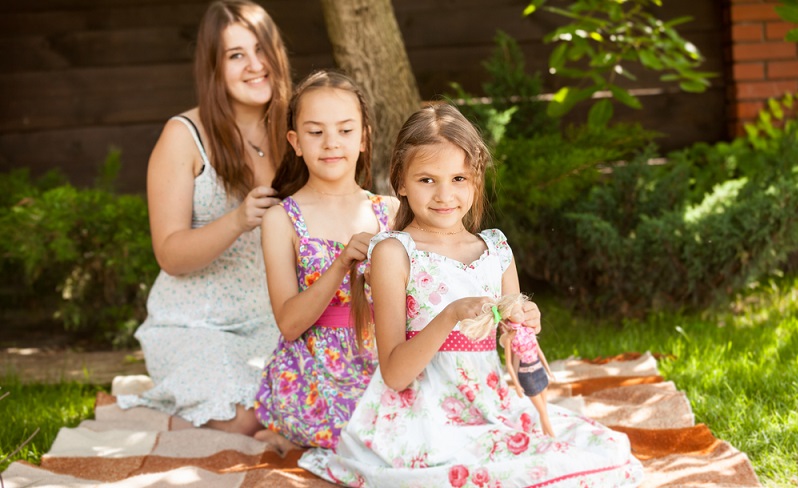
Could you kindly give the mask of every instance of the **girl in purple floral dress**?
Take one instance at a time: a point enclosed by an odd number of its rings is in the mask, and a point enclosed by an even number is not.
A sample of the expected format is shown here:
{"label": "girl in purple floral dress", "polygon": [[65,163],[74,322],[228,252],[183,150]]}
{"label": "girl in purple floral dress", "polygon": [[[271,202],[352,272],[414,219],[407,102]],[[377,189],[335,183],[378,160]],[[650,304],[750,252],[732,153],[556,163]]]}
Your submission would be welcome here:
{"label": "girl in purple floral dress", "polygon": [[[480,487],[484,488],[637,486],[642,481],[642,465],[631,455],[628,438],[572,411],[549,405],[551,421],[558,436],[554,439],[542,431],[538,412],[529,401],[510,393],[496,350],[495,332],[482,341],[472,342],[460,332],[458,322],[481,315],[484,304],[503,295],[520,293],[514,258],[503,232],[494,229],[479,232],[486,167],[490,156],[474,127],[452,106],[440,103],[413,114],[400,131],[391,163],[391,183],[400,200],[395,232],[383,232],[372,238],[369,250],[370,275],[379,366],[334,449],[311,449],[302,455],[298,465],[334,483],[354,487]],[[526,302],[523,323],[538,330],[541,317],[534,303]]]}
{"label": "girl in purple floral dress", "polygon": [[297,445],[332,447],[377,366],[372,336],[365,336],[358,341],[350,319],[350,269],[362,274],[369,240],[376,232],[387,230],[391,208],[396,208],[396,199],[371,194],[360,187],[370,185],[371,127],[369,113],[362,93],[348,77],[336,72],[323,71],[312,74],[299,85],[289,105],[289,141],[292,148],[277,174],[274,185],[281,195],[289,195],[281,205],[267,211],[262,222],[271,231],[262,238],[264,258],[268,274],[268,289],[277,324],[282,334],[271,360],[265,366],[255,404],[257,417],[268,430],[255,435],[257,439],[269,440],[269,431],[278,433]]}

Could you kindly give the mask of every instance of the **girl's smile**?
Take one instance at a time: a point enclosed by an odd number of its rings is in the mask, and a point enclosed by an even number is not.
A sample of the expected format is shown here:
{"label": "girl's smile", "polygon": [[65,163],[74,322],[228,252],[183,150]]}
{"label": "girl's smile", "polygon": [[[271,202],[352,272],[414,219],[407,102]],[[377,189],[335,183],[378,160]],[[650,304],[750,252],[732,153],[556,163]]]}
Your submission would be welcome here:
{"label": "girl's smile", "polygon": [[448,141],[439,144],[419,148],[409,163],[403,185],[399,190],[399,195],[406,197],[415,217],[413,222],[416,226],[433,231],[445,233],[462,229],[463,219],[470,209],[473,202],[475,189],[471,170],[466,161],[466,156],[463,150]]}
{"label": "girl's smile", "polygon": [[228,93],[235,104],[261,106],[269,102],[272,95],[272,87],[270,77],[270,67],[265,54],[256,37],[249,29],[240,24],[230,24],[223,33],[225,52],[224,70]]}

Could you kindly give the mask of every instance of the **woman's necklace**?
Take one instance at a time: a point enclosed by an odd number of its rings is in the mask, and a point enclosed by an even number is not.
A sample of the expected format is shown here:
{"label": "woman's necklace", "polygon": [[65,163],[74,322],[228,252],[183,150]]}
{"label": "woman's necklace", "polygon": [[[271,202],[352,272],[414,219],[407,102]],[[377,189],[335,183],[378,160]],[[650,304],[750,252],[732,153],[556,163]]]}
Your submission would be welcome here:
{"label": "woman's necklace", "polygon": [[251,147],[255,150],[259,157],[265,157],[265,153],[264,152],[261,148],[257,146],[253,143],[251,141],[247,140],[247,141]]}
{"label": "woman's necklace", "polygon": [[466,227],[460,227],[462,228],[458,230],[453,232],[443,232],[430,230],[422,228],[416,225],[411,225],[409,226],[415,228],[424,232],[432,233],[442,235],[453,235],[458,234],[464,231]]}
{"label": "woman's necklace", "polygon": [[315,188],[309,183],[306,183],[306,186],[316,193],[328,196],[347,196],[355,194],[363,190],[359,187],[351,192],[347,193],[331,193],[322,191]]}

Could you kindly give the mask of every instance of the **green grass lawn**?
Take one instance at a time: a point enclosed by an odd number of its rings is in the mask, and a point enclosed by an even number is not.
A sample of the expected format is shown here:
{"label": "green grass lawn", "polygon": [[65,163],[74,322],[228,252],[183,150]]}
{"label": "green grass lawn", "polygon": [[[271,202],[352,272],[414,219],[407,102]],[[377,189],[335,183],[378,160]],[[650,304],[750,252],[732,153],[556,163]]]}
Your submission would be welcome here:
{"label": "green grass lawn", "polygon": [[[640,321],[609,322],[577,317],[552,298],[540,294],[534,297],[543,312],[544,329],[540,337],[542,347],[551,360],[572,356],[590,358],[631,351],[660,353],[667,356],[659,362],[660,373],[687,394],[698,422],[707,424],[716,437],[729,442],[749,456],[764,486],[798,486],[798,278],[756,287],[723,310],[698,314],[659,314]],[[83,419],[92,417],[95,393],[108,388],[70,383],[55,385],[23,385],[13,378],[0,378],[0,395],[7,391],[11,393],[0,402],[0,459],[10,453],[38,427],[42,429],[33,442],[14,457],[36,463],[50,447],[60,426],[75,426]],[[7,463],[0,464],[0,470],[6,469]]]}
{"label": "green grass lawn", "polygon": [[95,395],[99,390],[108,391],[108,386],[102,387],[74,382],[55,384],[21,384],[18,378],[11,376],[2,376],[0,380],[0,396],[9,393],[0,402],[0,460],[15,450],[39,428],[40,430],[35,436],[32,441],[10,459],[0,465],[0,471],[4,471],[13,460],[24,460],[38,465],[43,454],[48,451],[61,427],[74,427],[84,419],[93,418]]}
{"label": "green grass lawn", "polygon": [[659,314],[643,321],[601,322],[575,317],[556,302],[545,297],[534,297],[543,312],[543,330],[540,337],[541,345],[548,358],[609,356],[628,351],[662,353],[668,357],[659,361],[659,372],[687,395],[698,423],[705,423],[717,437],[728,442],[748,455],[762,484],[766,486],[798,486],[798,280],[792,279],[757,287],[734,301],[726,310],[696,314]]}

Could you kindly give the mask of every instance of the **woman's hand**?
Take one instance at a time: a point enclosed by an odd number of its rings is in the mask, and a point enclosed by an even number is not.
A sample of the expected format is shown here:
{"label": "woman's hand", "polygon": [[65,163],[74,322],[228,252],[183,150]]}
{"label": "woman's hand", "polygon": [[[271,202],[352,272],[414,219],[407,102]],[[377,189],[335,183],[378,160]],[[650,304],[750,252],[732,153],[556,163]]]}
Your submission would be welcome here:
{"label": "woman's hand", "polygon": [[276,197],[276,192],[272,187],[259,186],[251,190],[239,207],[236,209],[237,215],[237,221],[244,232],[249,231],[261,225],[262,218],[267,208],[280,203],[280,199]]}

